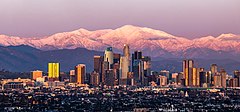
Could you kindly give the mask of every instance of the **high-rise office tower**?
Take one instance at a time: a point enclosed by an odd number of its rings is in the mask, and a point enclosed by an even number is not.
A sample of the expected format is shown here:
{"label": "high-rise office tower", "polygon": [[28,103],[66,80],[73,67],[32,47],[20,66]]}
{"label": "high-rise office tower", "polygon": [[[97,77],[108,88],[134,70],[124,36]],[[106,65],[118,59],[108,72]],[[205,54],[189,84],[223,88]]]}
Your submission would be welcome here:
{"label": "high-rise office tower", "polygon": [[128,44],[124,44],[123,55],[123,56],[128,58],[129,62],[128,64],[130,65],[128,65],[129,69],[129,73],[131,70],[131,59],[130,48]]}
{"label": "high-rise office tower", "polygon": [[[104,58],[103,56],[94,56],[94,71],[92,72],[96,71],[95,72],[99,73],[100,82],[102,82],[102,77],[104,73],[103,69],[104,70],[103,68]],[[108,67],[110,66],[108,65],[107,65]]]}
{"label": "high-rise office tower", "polygon": [[127,57],[123,56],[122,56],[120,60],[120,84],[126,84],[128,74],[129,70],[129,59]]}
{"label": "high-rise office tower", "polygon": [[225,70],[223,68],[220,72],[221,78],[221,86],[224,88],[226,88],[226,84],[227,74]]}
{"label": "high-rise office tower", "polygon": [[134,80],[136,84],[141,85],[144,81],[144,64],[142,60],[142,52],[140,51],[135,51],[133,55],[132,56],[132,71],[134,75]]}
{"label": "high-rise office tower", "polygon": [[184,60],[183,63],[183,70],[185,81],[185,86],[193,86],[193,68],[194,64],[193,60]]}
{"label": "high-rise office tower", "polygon": [[135,83],[139,84],[137,85],[141,85],[141,84],[143,80],[144,74],[143,63],[143,62],[144,61],[140,60],[137,59],[133,61],[132,70],[132,71],[134,75],[134,79]]}
{"label": "high-rise office tower", "polygon": [[214,75],[216,75],[218,73],[217,64],[212,64],[210,68],[211,74],[211,85],[213,85],[214,81]]}
{"label": "high-rise office tower", "polygon": [[114,62],[114,57],[112,47],[108,47],[105,51],[104,56],[104,60],[105,62],[109,62],[109,68],[111,68],[111,67]]}
{"label": "high-rise office tower", "polygon": [[197,79],[198,81],[197,77],[198,73],[198,69],[197,68],[193,68],[193,86],[197,86]]}
{"label": "high-rise office tower", "polygon": [[60,71],[59,70],[60,66],[59,63],[48,63],[48,75],[49,81],[55,81],[59,80],[59,75]]}
{"label": "high-rise office tower", "polygon": [[105,70],[105,81],[104,81],[106,86],[114,86],[115,80],[115,78],[114,73],[112,69],[108,70]]}
{"label": "high-rise office tower", "polygon": [[184,87],[185,83],[183,76],[183,73],[179,73],[177,76],[177,81],[176,81],[178,85],[183,85]]}
{"label": "high-rise office tower", "polygon": [[128,64],[129,68],[129,72],[131,68],[130,69],[131,61],[130,63],[131,60],[130,49],[128,45],[126,44],[124,44],[123,53],[123,57],[125,57],[129,60]]}
{"label": "high-rise office tower", "polygon": [[144,69],[144,75],[145,77],[150,76],[151,72],[151,57],[147,56],[143,56],[145,57],[142,57],[142,59],[144,66],[143,65]]}
{"label": "high-rise office tower", "polygon": [[100,83],[100,77],[99,73],[98,73],[94,71],[94,72],[91,73],[90,80],[90,84],[94,86],[98,86]]}
{"label": "high-rise office tower", "polygon": [[123,56],[128,58],[129,61],[130,59],[130,49],[128,45],[126,44],[124,44],[123,52]]}
{"label": "high-rise office tower", "polygon": [[140,59],[142,59],[142,52],[140,51],[135,51],[133,55],[132,56],[133,60]]}
{"label": "high-rise office tower", "polygon": [[210,70],[211,68],[211,72],[213,76],[218,72],[217,69],[217,64],[212,64]]}
{"label": "high-rise office tower", "polygon": [[220,74],[216,74],[215,76],[214,74],[214,87],[222,87],[221,84],[221,80],[222,82],[221,77],[221,75]]}
{"label": "high-rise office tower", "polygon": [[103,57],[101,56],[94,56],[94,71],[100,74],[102,69],[102,67]]}
{"label": "high-rise office tower", "polygon": [[208,71],[207,74],[207,83],[209,86],[212,82],[212,76],[211,71]]}
{"label": "high-rise office tower", "polygon": [[200,87],[200,74],[201,68],[197,68],[196,83],[196,86],[199,87]]}
{"label": "high-rise office tower", "polygon": [[237,80],[237,87],[240,87],[240,70],[235,70],[234,73],[234,78],[238,79]]}
{"label": "high-rise office tower", "polygon": [[75,70],[70,70],[70,83],[76,83],[76,79]]}
{"label": "high-rise office tower", "polygon": [[31,74],[31,78],[32,80],[36,80],[38,78],[42,77],[42,73],[44,72],[37,70],[36,71],[32,71]]}
{"label": "high-rise office tower", "polygon": [[112,71],[113,69],[114,79],[114,85],[119,85],[120,73],[120,64],[119,63],[115,63],[114,62],[113,67]]}
{"label": "high-rise office tower", "polygon": [[79,84],[84,84],[86,73],[86,66],[84,64],[80,64],[75,67],[76,83],[77,82]]}
{"label": "high-rise office tower", "polygon": [[102,73],[100,77],[100,82],[103,84],[105,84],[106,70],[107,70],[111,69],[109,67],[109,62],[105,61],[102,63]]}
{"label": "high-rise office tower", "polygon": [[207,83],[207,72],[206,72],[203,71],[199,73],[200,77],[200,86],[203,87],[205,83],[206,85]]}
{"label": "high-rise office tower", "polygon": [[123,56],[121,56],[120,61],[120,83],[121,85],[125,85],[127,84],[127,80],[128,72],[130,72],[130,50],[128,45],[126,44],[124,44],[123,52]]}

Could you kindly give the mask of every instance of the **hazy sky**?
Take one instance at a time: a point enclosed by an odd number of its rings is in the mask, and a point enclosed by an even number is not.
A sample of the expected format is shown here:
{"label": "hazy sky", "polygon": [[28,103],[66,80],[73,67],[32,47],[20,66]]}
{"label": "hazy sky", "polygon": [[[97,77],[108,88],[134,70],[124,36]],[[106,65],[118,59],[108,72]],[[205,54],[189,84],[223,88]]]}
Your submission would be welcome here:
{"label": "hazy sky", "polygon": [[0,34],[28,37],[43,36],[50,35],[58,32],[69,31],[81,28],[85,28],[91,30],[110,28],[116,28],[128,24],[140,26],[144,26],[165,31],[174,35],[193,38],[210,35],[217,36],[222,33],[231,33],[240,34],[240,0],[0,0]]}

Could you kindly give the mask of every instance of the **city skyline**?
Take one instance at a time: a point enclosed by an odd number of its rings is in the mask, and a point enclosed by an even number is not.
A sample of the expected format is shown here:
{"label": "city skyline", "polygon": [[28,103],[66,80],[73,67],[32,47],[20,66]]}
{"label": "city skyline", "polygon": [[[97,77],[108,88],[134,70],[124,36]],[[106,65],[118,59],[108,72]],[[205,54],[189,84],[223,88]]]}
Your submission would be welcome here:
{"label": "city skyline", "polygon": [[32,111],[43,112],[48,111],[53,112],[62,111],[113,112],[118,111],[125,112],[176,112],[191,111],[195,112],[214,111],[240,111],[240,12],[240,0],[43,0],[39,1],[27,0],[0,0],[0,7],[0,111]]}
{"label": "city skyline", "polygon": [[[171,72],[164,69],[152,70],[152,63],[151,56],[145,56],[142,51],[138,50],[139,51],[130,52],[131,47],[124,43],[121,54],[114,52],[113,47],[106,47],[105,52],[99,55],[95,55],[91,57],[93,61],[94,67],[91,73],[87,73],[86,70],[88,65],[82,64],[79,61],[77,65],[70,65],[73,67],[67,72],[62,72],[60,68],[62,64],[53,60],[44,66],[48,66],[48,72],[46,73],[37,69],[28,74],[26,78],[6,78],[0,79],[0,97],[1,105],[0,110],[23,110],[25,111],[35,109],[39,111],[48,110],[72,110],[76,111],[82,110],[95,111],[104,110],[115,111],[119,110],[138,111],[146,111],[153,110],[157,111],[166,110],[176,111],[181,110],[215,110],[217,111],[222,110],[226,111],[239,110],[238,104],[239,100],[240,80],[240,70],[234,70],[232,75],[228,74],[223,68],[218,68],[218,64],[212,64],[207,68],[203,68],[197,65],[195,61],[191,59],[182,60],[182,71],[178,72]],[[169,102],[172,102],[171,107],[160,107],[160,105],[164,105]],[[10,72],[0,71],[3,75]],[[184,102],[191,102],[180,106],[180,104]],[[12,100],[19,103],[8,103]],[[95,103],[102,99],[103,99],[101,103]],[[209,104],[202,103],[207,101]],[[220,105],[224,105],[223,107],[219,108]],[[110,101],[112,105],[108,106]],[[113,102],[117,103],[115,107]],[[186,107],[186,104],[192,106]],[[137,98],[139,101],[133,100]],[[70,105],[72,109],[68,109]],[[74,102],[81,102],[79,103],[72,103]],[[150,106],[149,104],[155,104]],[[77,107],[82,106],[82,108]]]}
{"label": "city skyline", "polygon": [[[30,1],[18,0],[12,1],[4,0],[0,2],[0,13],[2,16],[0,23],[0,34],[10,35],[24,37],[38,37],[47,36],[55,33],[75,30],[81,28],[85,28],[90,30],[107,29],[114,29],[121,26],[129,24],[145,27],[148,27],[169,32],[175,35],[190,38],[197,38],[210,35],[215,36],[225,33],[232,33],[239,34],[240,25],[239,2],[238,0],[223,0],[201,1],[202,0],[194,1],[189,0],[177,1],[170,1],[160,0],[156,1],[152,0],[151,1],[147,0],[117,1],[106,0],[96,1],[71,1],[71,2],[63,0],[54,1]],[[31,8],[31,10],[27,9]]]}
{"label": "city skyline", "polygon": [[[112,47],[107,47],[104,54],[100,55],[95,55],[92,57],[94,66],[91,73],[86,71],[88,65],[83,64],[82,65],[80,61],[75,67],[72,65],[73,70],[68,70],[71,72],[62,72],[60,68],[61,63],[57,62],[48,62],[48,72],[44,73],[44,72],[37,69],[32,71],[31,72],[27,79],[22,79],[25,81],[29,81],[29,77],[30,78],[35,81],[40,82],[46,82],[51,86],[64,86],[66,82],[73,86],[85,86],[92,85],[96,87],[101,86],[111,87],[116,86],[152,86],[169,87],[171,86],[179,88],[183,87],[198,88],[220,88],[235,87],[239,87],[240,83],[240,70],[234,70],[232,75],[228,74],[223,68],[218,68],[219,66],[213,62],[209,68],[204,68],[200,66],[196,66],[196,62],[191,59],[186,59],[182,60],[182,71],[176,72],[171,72],[168,70],[159,68],[158,70],[152,70],[152,65],[151,56],[145,56],[142,51],[135,51],[131,53],[130,50],[131,48],[126,44],[124,44],[121,54],[113,52]],[[12,86],[11,82],[7,87],[18,87],[22,88],[24,86]]]}

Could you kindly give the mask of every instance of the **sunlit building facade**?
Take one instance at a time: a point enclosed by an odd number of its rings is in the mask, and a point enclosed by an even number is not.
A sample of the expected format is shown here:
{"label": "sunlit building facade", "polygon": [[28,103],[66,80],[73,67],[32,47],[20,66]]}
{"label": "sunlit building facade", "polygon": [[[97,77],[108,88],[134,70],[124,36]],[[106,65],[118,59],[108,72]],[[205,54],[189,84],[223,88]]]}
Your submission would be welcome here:
{"label": "sunlit building facade", "polygon": [[84,84],[86,73],[86,66],[84,64],[80,64],[75,67],[76,83],[77,82],[79,84]]}
{"label": "sunlit building facade", "polygon": [[183,63],[183,70],[185,82],[185,86],[193,86],[193,73],[194,61],[192,60],[184,60]]}
{"label": "sunlit building facade", "polygon": [[35,79],[39,78],[43,76],[43,72],[38,70],[34,71],[32,71],[31,74],[31,79],[33,80],[37,80]]}
{"label": "sunlit building facade", "polygon": [[48,77],[50,81],[54,81],[59,80],[60,68],[60,64],[58,63],[48,63]]}

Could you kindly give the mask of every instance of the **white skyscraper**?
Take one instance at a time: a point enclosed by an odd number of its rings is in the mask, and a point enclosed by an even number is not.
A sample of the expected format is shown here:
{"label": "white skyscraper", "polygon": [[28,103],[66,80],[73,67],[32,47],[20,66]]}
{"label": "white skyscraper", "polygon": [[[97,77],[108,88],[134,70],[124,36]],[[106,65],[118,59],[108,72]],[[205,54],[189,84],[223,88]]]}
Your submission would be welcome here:
{"label": "white skyscraper", "polygon": [[112,47],[109,47],[105,50],[104,59],[105,62],[109,62],[109,67],[112,68],[110,67],[113,63],[113,57],[114,59],[113,54]]}

